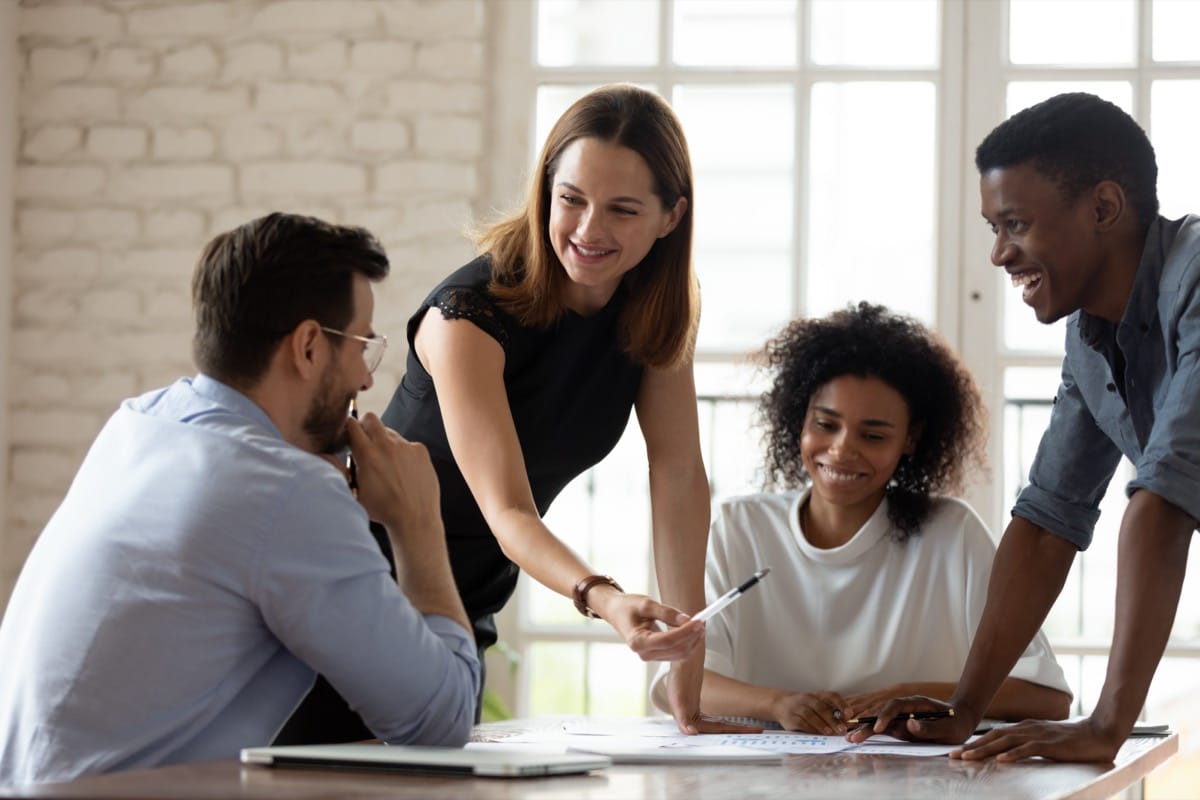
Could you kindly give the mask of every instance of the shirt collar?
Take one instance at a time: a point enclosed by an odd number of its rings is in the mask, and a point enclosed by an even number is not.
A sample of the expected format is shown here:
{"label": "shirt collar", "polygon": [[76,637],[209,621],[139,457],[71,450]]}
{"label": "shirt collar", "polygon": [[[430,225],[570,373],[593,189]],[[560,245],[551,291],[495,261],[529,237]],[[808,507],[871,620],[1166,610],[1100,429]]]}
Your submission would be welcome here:
{"label": "shirt collar", "polygon": [[[1157,313],[1157,305],[1160,279],[1166,253],[1174,237],[1175,227],[1162,224],[1166,222],[1160,215],[1152,223],[1147,232],[1142,254],[1131,290],[1130,296],[1120,322],[1120,326],[1139,329],[1151,322]],[[1079,310],[1078,315],[1079,334],[1083,342],[1094,349],[1113,336],[1118,326],[1114,325],[1108,321]]]}
{"label": "shirt collar", "polygon": [[838,547],[826,549],[813,546],[804,535],[799,519],[799,510],[811,491],[810,485],[797,494],[791,505],[789,512],[789,526],[799,549],[809,560],[836,565],[850,564],[859,560],[864,553],[881,542],[891,537],[892,525],[888,516],[888,501],[885,497],[861,528],[844,544]]}
{"label": "shirt collar", "polygon": [[243,393],[204,373],[199,373],[191,381],[192,390],[200,396],[251,420],[264,428],[277,438],[283,440],[283,436],[265,410]]}

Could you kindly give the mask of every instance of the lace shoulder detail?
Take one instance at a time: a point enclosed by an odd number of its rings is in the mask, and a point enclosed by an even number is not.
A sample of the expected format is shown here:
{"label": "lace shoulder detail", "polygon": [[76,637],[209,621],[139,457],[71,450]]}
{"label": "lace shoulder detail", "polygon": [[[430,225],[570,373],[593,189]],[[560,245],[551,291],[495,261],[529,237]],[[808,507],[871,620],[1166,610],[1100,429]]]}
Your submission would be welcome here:
{"label": "lace shoulder detail", "polygon": [[431,304],[440,310],[444,319],[466,319],[494,338],[507,351],[509,341],[508,333],[498,317],[495,305],[485,294],[473,288],[455,287],[447,287],[438,292],[433,298]]}

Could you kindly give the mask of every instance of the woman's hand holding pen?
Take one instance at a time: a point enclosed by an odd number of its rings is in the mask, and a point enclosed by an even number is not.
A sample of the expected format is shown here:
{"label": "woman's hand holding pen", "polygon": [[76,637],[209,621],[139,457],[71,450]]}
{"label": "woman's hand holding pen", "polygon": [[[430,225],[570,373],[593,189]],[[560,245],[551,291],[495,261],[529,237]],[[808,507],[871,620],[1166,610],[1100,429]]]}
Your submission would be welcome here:
{"label": "woman's hand holding pen", "polygon": [[[597,586],[588,595],[588,605],[617,630],[632,651],[644,661],[677,661],[688,657],[703,643],[704,623],[691,621],[689,617],[679,610],[663,604],[645,595],[622,593],[608,586]],[[658,621],[668,626],[664,631]]]}
{"label": "woman's hand holding pen", "polygon": [[687,680],[690,669],[703,674],[704,644],[704,622],[691,619],[687,614],[644,595],[626,594],[606,585],[598,585],[588,594],[588,605],[619,632],[632,651],[645,661],[672,661],[672,678],[681,678],[678,682],[672,680],[669,686],[680,691],[670,692],[672,711],[681,732],[686,734],[707,733],[753,733],[761,729],[709,717],[691,709],[699,708],[699,697],[688,697],[686,689],[694,682]]}

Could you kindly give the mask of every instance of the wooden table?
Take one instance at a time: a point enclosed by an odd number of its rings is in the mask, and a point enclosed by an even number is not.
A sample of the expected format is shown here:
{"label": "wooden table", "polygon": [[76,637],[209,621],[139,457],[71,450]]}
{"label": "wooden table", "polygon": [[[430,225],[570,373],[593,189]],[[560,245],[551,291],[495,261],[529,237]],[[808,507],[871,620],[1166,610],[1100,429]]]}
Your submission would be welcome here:
{"label": "wooden table", "polygon": [[[618,765],[590,775],[524,779],[472,779],[290,769],[244,766],[233,760],[125,772],[18,790],[0,788],[0,798],[168,798],[184,800],[214,800],[218,798],[274,798],[292,800],[368,800],[372,798],[479,798],[501,800],[659,800],[779,800],[783,798],[960,798],[1101,800],[1130,787],[1178,750],[1178,735],[1129,739],[1113,764],[1061,764],[1040,760],[1005,764],[957,761],[944,757],[908,757],[860,754],[790,755],[781,766],[681,765],[651,766]],[[492,741],[514,727],[511,722],[500,728],[480,726],[476,738]]]}

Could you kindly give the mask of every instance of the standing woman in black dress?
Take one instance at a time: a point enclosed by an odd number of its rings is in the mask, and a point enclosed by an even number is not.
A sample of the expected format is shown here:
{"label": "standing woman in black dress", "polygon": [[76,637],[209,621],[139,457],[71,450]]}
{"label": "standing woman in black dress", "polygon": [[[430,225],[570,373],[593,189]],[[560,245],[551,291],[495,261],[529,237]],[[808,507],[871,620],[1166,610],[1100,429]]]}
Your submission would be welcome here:
{"label": "standing woman in black dress", "polygon": [[[709,491],[701,454],[692,361],[700,297],[691,261],[693,182],[687,144],[677,117],[666,102],[654,93],[629,85],[610,85],[593,91],[572,105],[556,123],[542,150],[524,206],[478,235],[481,256],[454,272],[432,291],[409,321],[407,370],[382,420],[405,437],[426,444],[439,477],[443,517],[452,567],[482,655],[497,637],[493,616],[512,596],[520,569],[574,603],[581,613],[605,619],[642,660],[672,661],[669,706],[682,732],[735,729],[700,716],[699,703],[703,666],[703,623],[688,621],[704,604],[703,576],[709,520]],[[585,562],[544,524],[542,517],[565,484],[604,458],[620,438],[634,408],[648,454],[655,569],[663,602],[622,591],[618,582]],[[331,738],[323,733],[281,737],[282,742]],[[326,729],[327,714],[317,714],[314,730]]]}

